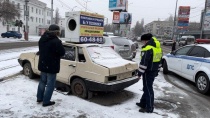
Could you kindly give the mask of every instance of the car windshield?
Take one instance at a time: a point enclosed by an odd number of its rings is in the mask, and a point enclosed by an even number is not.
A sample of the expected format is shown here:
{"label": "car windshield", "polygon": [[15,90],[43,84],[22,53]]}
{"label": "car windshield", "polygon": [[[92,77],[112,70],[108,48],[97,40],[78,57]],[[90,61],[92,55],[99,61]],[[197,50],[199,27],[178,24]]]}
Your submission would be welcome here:
{"label": "car windshield", "polygon": [[122,37],[113,37],[115,38],[111,38],[114,44],[120,46],[129,45],[129,43],[127,39]]}
{"label": "car windshield", "polygon": [[96,60],[102,60],[111,59],[122,58],[110,47],[88,47],[87,49],[89,54],[91,58],[91,59]]}

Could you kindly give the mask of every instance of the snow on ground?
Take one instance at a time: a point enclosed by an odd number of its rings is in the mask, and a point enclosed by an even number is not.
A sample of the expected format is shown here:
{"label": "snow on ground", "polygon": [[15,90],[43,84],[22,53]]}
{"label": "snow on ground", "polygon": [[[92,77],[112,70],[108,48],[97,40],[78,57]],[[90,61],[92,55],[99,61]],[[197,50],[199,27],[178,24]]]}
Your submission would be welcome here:
{"label": "snow on ground", "polygon": [[14,42],[37,42],[40,38],[40,36],[29,36],[29,40],[27,41],[23,38],[25,37],[23,37],[20,39],[17,38],[15,39],[11,37],[9,38],[0,38],[0,43],[5,43]]}
{"label": "snow on ground", "polygon": [[5,50],[1,50],[0,53],[0,79],[4,78],[5,77],[11,76],[11,75],[19,73],[22,69],[23,68],[19,65],[18,61],[18,57],[19,57],[21,53],[31,52],[35,52],[38,51],[38,47],[30,47],[28,48],[21,48],[15,49]]}
{"label": "snow on ground", "polygon": [[[177,114],[172,112],[174,110],[155,108],[154,113],[150,114],[138,112],[139,108],[135,104],[141,97],[142,93],[142,80],[135,84],[125,89],[124,91],[110,94],[95,95],[92,99],[88,100],[81,99],[72,95],[65,95],[59,92],[55,91],[51,99],[57,103],[53,106],[43,108],[41,104],[36,103],[36,95],[38,84],[38,79],[31,80],[27,77],[23,75],[19,75],[7,80],[0,82],[0,118],[3,117],[22,117],[26,118],[33,117],[45,117],[76,118],[74,117],[83,118],[140,118],[138,117],[147,118],[167,118],[165,117],[175,118],[179,117]],[[20,53],[27,52],[34,52],[38,50],[37,47],[32,47],[30,48],[24,48],[8,50],[0,51],[0,70],[0,78],[7,76],[12,75],[21,71],[23,69],[18,64],[17,59]],[[154,82],[155,95],[155,99],[158,99],[160,97],[164,97],[164,88],[170,88],[173,86],[168,83],[159,75]],[[4,67],[15,66],[17,67],[9,68],[4,71]],[[175,109],[177,108],[176,104],[173,104],[171,109]],[[135,60],[137,61],[140,59],[136,58]],[[180,90],[175,92],[180,93]]]}

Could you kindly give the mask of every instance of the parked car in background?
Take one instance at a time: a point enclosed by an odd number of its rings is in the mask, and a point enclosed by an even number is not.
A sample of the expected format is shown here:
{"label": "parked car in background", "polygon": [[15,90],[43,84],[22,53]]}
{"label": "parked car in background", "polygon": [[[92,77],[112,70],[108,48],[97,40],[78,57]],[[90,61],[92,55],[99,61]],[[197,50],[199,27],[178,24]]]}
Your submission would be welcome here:
{"label": "parked car in background", "polygon": [[106,36],[114,36],[114,33],[112,32],[103,32],[103,35]]}
{"label": "parked car in background", "polygon": [[137,57],[136,56],[136,51],[137,53],[136,49],[137,49],[136,45],[133,41],[128,39],[129,43],[130,43],[130,47],[133,54],[132,55],[133,58]]}
{"label": "parked car in background", "polygon": [[194,44],[195,40],[195,37],[193,36],[182,36],[179,40],[178,42],[179,46],[183,46],[191,44]]}
{"label": "parked car in background", "polygon": [[163,61],[162,59],[163,65],[163,73],[166,74],[171,71],[197,84],[196,85],[196,86],[199,92],[203,94],[206,94],[210,92],[210,48],[209,44],[196,44],[198,45],[193,44],[192,45],[188,45],[180,48],[168,54],[163,56]]}
{"label": "parked car in background", "polygon": [[[136,76],[136,71],[138,68],[138,64],[132,61],[126,60],[119,56],[114,50],[109,47],[102,47],[98,44],[83,44],[67,43],[63,43],[64,47],[66,51],[65,55],[62,58],[60,64],[60,71],[57,75],[57,81],[67,85],[71,87],[71,92],[76,96],[83,98],[91,98],[93,92],[101,91],[106,92],[113,92],[117,91],[122,90],[127,87],[134,84],[140,80]],[[18,60],[20,64],[23,68],[23,74],[33,79],[34,74],[40,75],[40,71],[38,69],[39,52],[32,52],[30,53],[22,53]]]}
{"label": "parked car in background", "polygon": [[163,45],[172,45],[174,41],[172,40],[165,40],[167,39],[163,40]]}
{"label": "parked car in background", "polygon": [[1,34],[2,39],[3,38],[7,37],[8,38],[13,37],[14,38],[18,38],[18,39],[22,38],[22,34],[16,31],[8,31],[6,32]]}
{"label": "parked car in background", "polygon": [[104,44],[101,45],[105,47],[110,47],[116,51],[121,57],[128,60],[132,60],[133,58],[133,51],[131,49],[131,45],[127,39],[123,37],[113,36],[104,36]]}
{"label": "parked car in background", "polygon": [[210,39],[197,39],[196,38],[195,43],[200,44],[210,44]]}

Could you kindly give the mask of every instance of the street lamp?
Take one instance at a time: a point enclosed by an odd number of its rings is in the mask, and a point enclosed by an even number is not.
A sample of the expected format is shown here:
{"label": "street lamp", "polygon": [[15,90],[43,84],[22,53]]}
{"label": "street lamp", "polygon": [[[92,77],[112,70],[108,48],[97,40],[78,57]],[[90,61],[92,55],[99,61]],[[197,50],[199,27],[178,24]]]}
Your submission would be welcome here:
{"label": "street lamp", "polygon": [[176,22],[176,16],[177,10],[178,0],[176,0],[176,5],[175,10],[174,21],[172,34],[172,41],[174,37],[175,28]]}
{"label": "street lamp", "polygon": [[78,6],[74,6],[72,9],[73,12],[75,7],[76,8]]}

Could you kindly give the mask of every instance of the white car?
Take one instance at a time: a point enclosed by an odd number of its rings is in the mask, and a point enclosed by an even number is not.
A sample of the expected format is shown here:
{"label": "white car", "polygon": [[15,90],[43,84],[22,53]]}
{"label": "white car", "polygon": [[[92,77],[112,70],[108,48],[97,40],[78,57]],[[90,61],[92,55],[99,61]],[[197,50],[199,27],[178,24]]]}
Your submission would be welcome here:
{"label": "white car", "polygon": [[209,44],[199,44],[197,45],[188,45],[180,48],[164,56],[163,57],[163,62],[162,60],[163,66],[163,73],[166,74],[170,71],[175,73],[197,84],[196,85],[196,86],[199,92],[203,94],[206,94],[210,92],[210,48]]}

